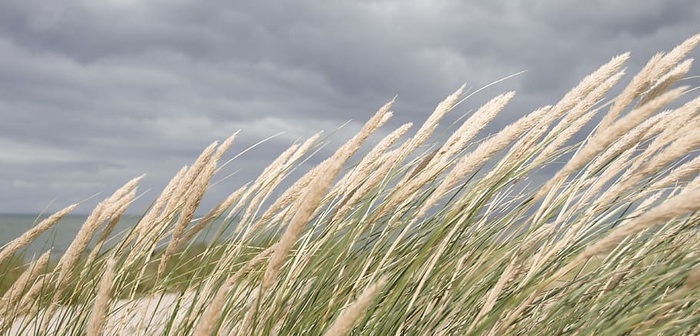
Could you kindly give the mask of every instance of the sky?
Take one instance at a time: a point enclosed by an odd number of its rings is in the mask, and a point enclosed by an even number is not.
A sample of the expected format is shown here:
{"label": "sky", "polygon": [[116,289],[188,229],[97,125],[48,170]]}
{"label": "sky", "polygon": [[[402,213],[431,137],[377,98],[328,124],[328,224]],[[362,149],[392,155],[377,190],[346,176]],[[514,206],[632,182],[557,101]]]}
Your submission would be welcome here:
{"label": "sky", "polygon": [[[77,211],[85,213],[129,179],[146,173],[138,191],[143,192],[132,208],[135,213],[154,200],[167,181],[183,166],[191,163],[205,146],[241,130],[224,161],[268,137],[274,137],[233,160],[220,175],[228,177],[214,187],[201,206],[205,208],[252,179],[285,148],[322,130],[334,140],[309,163],[328,157],[334,146],[347,140],[381,106],[395,97],[394,116],[379,132],[385,134],[410,120],[416,130],[439,102],[463,84],[476,89],[521,71],[525,72],[478,93],[450,113],[445,126],[500,93],[515,90],[517,95],[484,132],[493,132],[538,107],[556,102],[570,87],[618,53],[632,51],[625,82],[657,51],[668,50],[700,31],[700,0],[637,1],[623,0],[458,1],[454,0],[269,1],[119,0],[95,1],[4,0],[0,2],[0,213],[32,213],[54,211],[75,202],[83,202]],[[688,84],[700,86],[698,79]]]}

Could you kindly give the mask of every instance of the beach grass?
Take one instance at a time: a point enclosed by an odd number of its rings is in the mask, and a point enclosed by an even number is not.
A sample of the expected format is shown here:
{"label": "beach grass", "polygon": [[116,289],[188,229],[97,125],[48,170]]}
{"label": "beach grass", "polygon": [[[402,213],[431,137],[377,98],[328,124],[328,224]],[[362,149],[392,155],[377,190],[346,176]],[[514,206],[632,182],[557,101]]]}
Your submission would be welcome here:
{"label": "beach grass", "polygon": [[[630,54],[615,56],[551,105],[535,110],[485,138],[476,138],[515,97],[513,91],[499,95],[468,114],[446,139],[434,142],[442,117],[461,108],[473,92],[463,86],[444,100],[412,134],[412,123],[386,131],[392,101],[381,107],[351,139],[322,161],[296,180],[288,181],[324,141],[318,134],[287,149],[254,179],[208,210],[199,206],[224,154],[236,145],[235,135],[207,147],[193,163],[179,171],[133,227],[126,232],[112,232],[135,197],[140,177],[133,179],[97,205],[64,254],[23,258],[22,249],[75,208],[70,204],[0,250],[0,330],[1,334],[126,335],[215,335],[498,335],[591,334],[605,335],[660,334],[688,335],[700,333],[700,174],[700,131],[700,99],[692,88],[680,85],[692,68],[687,56],[700,40],[697,34],[669,52],[657,54],[624,85],[624,65]],[[387,135],[372,145],[367,139],[385,130]],[[202,241],[204,233],[217,239]]]}

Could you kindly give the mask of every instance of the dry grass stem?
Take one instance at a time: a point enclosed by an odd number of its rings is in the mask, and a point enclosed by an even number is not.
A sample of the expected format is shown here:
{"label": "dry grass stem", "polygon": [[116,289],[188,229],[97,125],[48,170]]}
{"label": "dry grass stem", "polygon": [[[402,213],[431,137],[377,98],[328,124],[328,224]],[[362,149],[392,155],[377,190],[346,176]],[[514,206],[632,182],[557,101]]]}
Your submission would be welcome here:
{"label": "dry grass stem", "polygon": [[700,33],[688,39],[674,49],[666,55],[660,53],[654,56],[647,64],[632,80],[614,102],[608,113],[601,121],[598,128],[598,133],[608,128],[627,106],[637,97],[650,87],[652,82],[673,67],[695,47],[700,40]]}
{"label": "dry grass stem", "polygon": [[455,105],[464,91],[466,85],[462,85],[460,88],[441,102],[418,130],[412,139],[408,141],[402,149],[404,153],[411,153],[429,138],[437,127],[439,122]]}
{"label": "dry grass stem", "polygon": [[77,207],[77,204],[72,204],[43,220],[38,224],[17,238],[7,244],[0,249],[0,264],[17,251],[31,242],[42,233],[44,232]]}
{"label": "dry grass stem", "polygon": [[85,249],[96,230],[106,220],[115,216],[121,215],[121,213],[111,212],[115,209],[125,209],[123,205],[131,203],[135,195],[135,191],[138,181],[144,176],[140,176],[131,180],[119,189],[110,197],[96,206],[95,210],[89,215],[85,222],[76,235],[76,237],[69,246],[64,254],[60,259],[56,267],[60,272],[58,276],[58,283],[63,284],[67,278],[67,276],[72,270],[80,255]]}
{"label": "dry grass stem", "polygon": [[211,335],[214,330],[218,319],[222,312],[223,308],[226,303],[226,297],[233,288],[236,282],[245,274],[261,263],[275,251],[276,244],[269,248],[265,249],[248,262],[245,266],[240,268],[235,274],[228,278],[222,286],[218,288],[213,298],[202,315],[193,334],[195,336],[204,336]]}
{"label": "dry grass stem", "polygon": [[332,157],[321,164],[323,167],[322,172],[318,178],[308,188],[298,209],[288,225],[268,263],[262,283],[260,292],[263,296],[270,287],[277,276],[290,248],[296,241],[298,237],[310,218],[315,212],[326,190],[345,162],[350,156],[354,154],[365,139],[385,122],[384,116],[388,113],[391,103],[388,103],[379,110],[365,125],[356,136],[340,148],[336,152]]}
{"label": "dry grass stem", "polygon": [[346,193],[356,188],[362,183],[362,179],[370,174],[371,170],[382,164],[380,158],[387,150],[391,146],[412,127],[412,123],[407,123],[393,131],[386,136],[370,151],[365,155],[355,168],[348,172],[344,177],[340,179],[331,193],[334,194]]}
{"label": "dry grass stem", "polygon": [[551,133],[559,135],[544,149],[534,161],[537,166],[542,163],[563,145],[593,117],[594,113],[586,112],[608,92],[622,77],[624,73],[621,71],[611,76],[600,85],[594,89],[581,101],[573,107],[561,122],[555,126]]}
{"label": "dry grass stem", "polygon": [[90,336],[97,335],[102,335],[105,322],[107,316],[112,282],[114,277],[115,261],[114,257],[110,257],[107,262],[98,286],[98,290],[95,302],[92,308],[89,320],[87,326],[87,331],[86,335]]}
{"label": "dry grass stem", "polygon": [[41,272],[45,271],[51,253],[51,249],[41,255],[36,261],[32,262],[22,274],[5,293],[0,299],[0,316],[4,315],[14,306],[19,303],[18,301],[32,281],[38,277]]}
{"label": "dry grass stem", "polygon": [[606,253],[623,239],[647,229],[652,226],[672,219],[700,209],[700,189],[685,189],[679,194],[667,200],[661,204],[627,223],[618,227],[601,239],[587,247],[573,260],[546,281],[539,286],[541,288],[560,278],[590,258],[600,254]]}
{"label": "dry grass stem", "polygon": [[[578,85],[564,95],[564,96],[551,110],[551,114],[554,119],[558,119],[565,113],[569,111],[585,97],[589,96],[593,91],[600,87],[600,83],[610,82],[610,78],[615,76],[619,72],[621,67],[630,57],[629,52],[613,57],[609,62],[602,66],[592,73],[584,78]],[[565,124],[574,119],[576,115],[565,117]]]}
{"label": "dry grass stem", "polygon": [[431,160],[431,164],[435,163],[440,164],[445,164],[447,160],[465,147],[511,100],[515,96],[515,92],[511,91],[500,95],[494,98],[485,104],[480,108],[457,129],[453,135],[449,138],[438,152],[438,155]]}
{"label": "dry grass stem", "polygon": [[416,217],[422,217],[435,203],[441,197],[459,181],[485,162],[493,155],[504,148],[536,124],[540,117],[548,111],[548,109],[541,109],[531,113],[508,126],[486,141],[482,143],[472,152],[459,160],[437,188],[429,197],[418,211]]}
{"label": "dry grass stem", "polygon": [[382,277],[375,283],[367,287],[359,297],[339,315],[331,326],[326,331],[323,335],[330,336],[335,336],[346,335],[352,328],[356,320],[365,313],[367,308],[369,307],[377,292],[381,290],[387,281],[385,277]]}
{"label": "dry grass stem", "polygon": [[161,276],[170,258],[181,245],[183,241],[183,237],[186,228],[190,223],[193,217],[195,211],[204,195],[210,179],[216,167],[215,161],[212,161],[207,167],[203,169],[201,173],[195,181],[190,194],[186,200],[183,208],[179,215],[178,220],[174,226],[171,238],[161,259],[158,269],[157,278]]}
{"label": "dry grass stem", "polygon": [[690,71],[693,59],[688,59],[675,66],[675,67],[666,74],[659,79],[645,94],[641,99],[639,103],[641,105],[646,103],[660,94],[668,90],[674,84],[681,79]]}
{"label": "dry grass stem", "polygon": [[646,104],[636,109],[626,116],[615,123],[608,129],[596,135],[569,161],[566,164],[548,183],[543,186],[535,197],[537,199],[543,197],[555,184],[559,183],[565,178],[588,162],[600,152],[625,133],[640,123],[647,117],[662,107],[679,98],[686,89],[682,87],[667,92],[652,100]]}

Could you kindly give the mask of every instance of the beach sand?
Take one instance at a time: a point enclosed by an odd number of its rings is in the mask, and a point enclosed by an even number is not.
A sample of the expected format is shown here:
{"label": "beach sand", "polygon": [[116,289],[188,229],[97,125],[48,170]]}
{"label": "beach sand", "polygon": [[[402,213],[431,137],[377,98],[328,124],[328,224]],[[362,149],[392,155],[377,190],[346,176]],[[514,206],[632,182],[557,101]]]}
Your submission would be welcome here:
{"label": "beach sand", "polygon": [[[186,318],[194,296],[191,291],[184,294],[167,293],[133,300],[119,300],[112,303],[109,314],[106,320],[104,331],[104,335],[144,335],[165,334],[169,324],[177,325]],[[38,334],[44,319],[45,311],[42,311],[32,318],[26,317],[16,319],[7,335],[33,335]],[[78,308],[61,306],[53,314],[49,325],[48,334],[72,335],[65,332],[66,326],[80,321],[66,321],[66,319],[79,314],[75,314],[70,310]],[[56,330],[60,323],[61,331]],[[83,309],[90,309],[86,307],[79,307]]]}

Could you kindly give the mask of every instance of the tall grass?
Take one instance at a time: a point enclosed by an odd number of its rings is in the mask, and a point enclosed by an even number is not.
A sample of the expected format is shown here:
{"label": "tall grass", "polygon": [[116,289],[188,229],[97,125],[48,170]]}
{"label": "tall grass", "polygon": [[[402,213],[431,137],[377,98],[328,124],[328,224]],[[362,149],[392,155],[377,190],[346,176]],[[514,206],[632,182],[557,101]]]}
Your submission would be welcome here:
{"label": "tall grass", "polygon": [[[358,149],[391,117],[391,102],[381,108],[350,141],[283,191],[280,184],[323,143],[318,135],[283,152],[257,179],[234,191],[210,211],[199,206],[224,151],[235,144],[234,137],[208,147],[193,164],[177,174],[135,226],[108,245],[114,226],[136,195],[137,177],[95,207],[66,253],[50,261],[50,251],[24,264],[16,260],[25,246],[76,206],[67,207],[1,249],[0,330],[5,334],[195,334],[363,335],[524,334],[700,334],[700,235],[700,162],[696,152],[700,144],[700,97],[693,98],[689,88],[675,84],[689,73],[691,61],[684,59],[700,40],[698,34],[668,53],[656,55],[615,97],[606,97],[623,77],[623,66],[629,54],[616,57],[585,78],[556,104],[535,110],[485,139],[473,140],[515,95],[510,92],[492,99],[466,119],[443,143],[427,144],[442,117],[464,101],[469,92],[463,87],[442,102],[413,136],[402,141],[412,124],[395,129],[357,160]],[[220,239],[198,244],[203,233],[215,233]]]}

